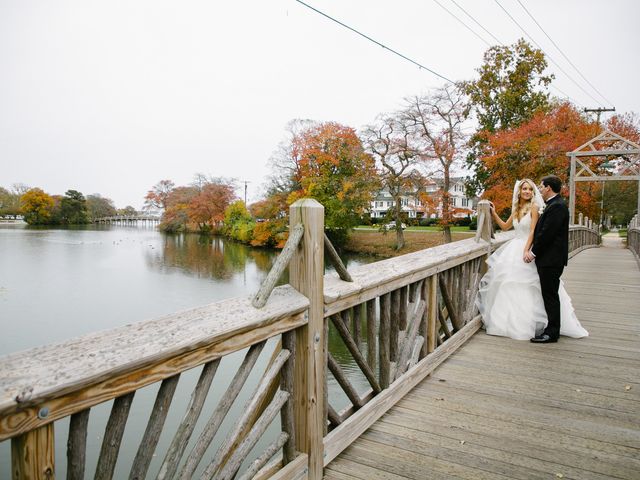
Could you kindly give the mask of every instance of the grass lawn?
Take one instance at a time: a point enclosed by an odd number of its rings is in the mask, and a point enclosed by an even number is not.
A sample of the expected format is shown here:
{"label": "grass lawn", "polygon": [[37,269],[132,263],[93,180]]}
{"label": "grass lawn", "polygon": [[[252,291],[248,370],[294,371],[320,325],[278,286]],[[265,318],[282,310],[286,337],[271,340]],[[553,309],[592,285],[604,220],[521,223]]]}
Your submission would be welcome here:
{"label": "grass lawn", "polygon": [[[435,226],[408,226],[405,231],[418,231],[437,232],[441,233],[441,227]],[[354,227],[358,230],[378,231],[380,227],[378,226],[358,225],[360,226]],[[465,227],[461,226],[452,226],[451,229],[452,232],[471,232],[468,226]],[[394,230],[391,230],[390,233],[394,233]],[[475,233],[475,231],[472,232]]]}
{"label": "grass lawn", "polygon": [[627,238],[627,229],[619,229],[618,232],[620,237]]}
{"label": "grass lawn", "polygon": [[[359,228],[352,232],[344,248],[347,251],[384,257],[393,257],[443,244],[443,232],[437,227],[409,227],[404,232],[405,246],[402,250],[398,251],[394,248],[396,237],[395,231],[390,231],[385,233],[380,232],[373,228]],[[475,231],[471,231],[466,227],[455,227],[452,230],[453,241],[463,240],[475,235]]]}

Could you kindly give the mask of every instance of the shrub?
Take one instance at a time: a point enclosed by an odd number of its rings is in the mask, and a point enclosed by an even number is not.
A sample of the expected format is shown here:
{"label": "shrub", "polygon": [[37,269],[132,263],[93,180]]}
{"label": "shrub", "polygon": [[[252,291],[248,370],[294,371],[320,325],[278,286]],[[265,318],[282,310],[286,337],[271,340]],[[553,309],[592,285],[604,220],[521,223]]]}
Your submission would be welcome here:
{"label": "shrub", "polygon": [[234,224],[231,229],[229,233],[232,238],[238,241],[245,243],[249,243],[253,238],[253,234],[256,224],[252,221],[242,221]]}
{"label": "shrub", "polygon": [[436,226],[439,224],[440,220],[439,218],[421,218],[419,224],[421,226]]}
{"label": "shrub", "polygon": [[469,226],[471,222],[471,219],[468,215],[467,217],[461,218],[456,218],[453,223],[457,226]]}
{"label": "shrub", "polygon": [[286,219],[279,219],[275,220],[269,220],[255,224],[253,231],[253,238],[250,242],[251,246],[282,247],[288,237]]}
{"label": "shrub", "polygon": [[327,236],[333,245],[337,248],[341,248],[346,242],[348,237],[349,231],[346,229],[326,229],[325,232]]}

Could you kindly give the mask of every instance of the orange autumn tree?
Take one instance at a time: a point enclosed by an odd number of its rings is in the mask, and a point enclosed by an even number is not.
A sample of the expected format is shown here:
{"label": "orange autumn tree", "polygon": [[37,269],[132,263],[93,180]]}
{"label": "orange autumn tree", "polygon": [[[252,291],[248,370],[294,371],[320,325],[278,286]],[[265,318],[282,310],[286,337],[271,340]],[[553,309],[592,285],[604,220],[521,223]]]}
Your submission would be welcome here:
{"label": "orange autumn tree", "polygon": [[234,189],[232,183],[223,179],[214,178],[196,187],[198,191],[190,200],[188,211],[189,220],[197,225],[199,231],[204,232],[210,231],[224,220],[225,215],[225,211],[235,197]]}
{"label": "orange autumn tree", "polygon": [[[537,182],[545,175],[554,174],[560,177],[565,185],[569,179],[570,161],[566,154],[586,142],[600,132],[597,124],[588,121],[570,103],[560,103],[552,107],[548,112],[540,111],[533,115],[531,119],[514,128],[498,131],[488,136],[486,147],[480,160],[492,174],[487,180],[483,197],[493,201],[499,214],[503,216],[510,214],[513,186],[516,180],[528,177]],[[576,208],[589,216],[594,215],[593,208],[592,193],[581,189],[576,196]]]}
{"label": "orange autumn tree", "polygon": [[[611,217],[613,224],[627,225],[637,210],[639,189],[637,181],[612,181],[606,183],[606,187],[599,182],[592,182],[588,183],[597,193],[597,202],[603,202],[597,205],[602,207],[602,218]],[[605,124],[606,129],[611,131],[637,144],[640,143],[640,117],[634,112],[615,115],[608,119]],[[626,168],[630,161],[637,160],[633,157],[628,157],[628,162],[621,161],[618,168],[613,170],[620,174],[629,173]],[[606,162],[624,160],[620,157],[611,157],[606,159]]]}
{"label": "orange autumn tree", "polygon": [[24,219],[29,225],[47,224],[50,222],[53,216],[54,208],[54,199],[40,188],[31,188],[20,197],[20,211],[24,217]]}
{"label": "orange autumn tree", "polygon": [[627,112],[629,113],[615,115],[608,119],[606,123],[606,128],[611,131],[635,143],[640,143],[640,119],[635,112]]}
{"label": "orange autumn tree", "polygon": [[224,218],[225,210],[235,198],[233,182],[224,178],[208,177],[198,173],[192,185],[175,187],[172,181],[166,180],[160,182],[146,195],[147,204],[156,207],[160,207],[164,209],[160,226],[161,230],[170,232],[189,231],[209,232],[220,225]]}
{"label": "orange autumn tree", "polygon": [[293,136],[291,150],[296,155],[290,159],[295,162],[295,167],[289,170],[294,173],[289,183],[295,188],[288,196],[289,205],[300,198],[308,197],[317,199],[325,208],[325,227],[331,238],[339,243],[344,241],[349,230],[359,223],[362,215],[370,205],[374,194],[380,188],[373,158],[365,152],[363,146],[354,129],[334,122],[326,122],[309,126]]}

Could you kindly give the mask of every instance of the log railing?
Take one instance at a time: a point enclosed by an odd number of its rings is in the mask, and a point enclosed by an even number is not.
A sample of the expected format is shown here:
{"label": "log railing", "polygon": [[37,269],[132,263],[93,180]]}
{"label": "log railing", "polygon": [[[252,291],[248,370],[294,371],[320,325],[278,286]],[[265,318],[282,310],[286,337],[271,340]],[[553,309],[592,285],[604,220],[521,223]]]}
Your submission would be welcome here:
{"label": "log railing", "polygon": [[631,221],[628,226],[627,231],[627,246],[633,253],[639,265],[640,265],[640,214],[636,214]]}
{"label": "log railing", "polygon": [[597,225],[592,220],[587,217],[583,217],[583,213],[579,213],[578,219],[578,223],[570,226],[569,233],[569,256],[571,257],[584,250],[585,249],[599,246],[601,242],[601,236]]}
{"label": "log railing", "polygon": [[[251,394],[241,417],[211,459],[202,459],[256,364],[258,357],[270,338],[282,336],[282,345],[290,345],[296,330],[306,325],[309,300],[289,286],[277,288],[268,305],[262,310],[253,309],[248,299],[233,299],[158,319],[85,336],[56,345],[41,347],[9,355],[0,359],[0,440],[12,439],[12,478],[54,478],[54,426],[58,420],[70,417],[67,447],[67,478],[81,479],[91,474],[86,465],[87,422],[93,406],[113,400],[95,470],[94,478],[113,478],[125,427],[136,392],[149,385],[159,384],[158,392],[128,478],[145,478],[159,438],[182,373],[196,367],[202,369],[185,412],[174,412],[183,417],[164,456],[157,478],[190,478],[201,462],[209,462],[204,471],[213,474],[206,478],[232,478],[251,449],[294,392],[292,382],[282,382],[280,388],[272,388],[275,377],[292,378],[292,347],[281,350],[268,366]],[[222,358],[236,351],[245,351],[244,358],[216,405],[208,411],[203,408],[210,392],[222,388],[214,380]],[[291,425],[283,420],[288,426],[277,439],[278,445],[294,438]],[[199,433],[194,430],[198,420],[206,423]],[[191,449],[186,449],[191,439],[195,440]]]}
{"label": "log railing", "polygon": [[[325,317],[338,332],[341,339],[369,385],[359,391],[343,374],[329,352],[328,367],[351,404],[337,412],[329,397],[326,406],[325,466],[392,406],[478,330],[482,324],[475,303],[479,282],[486,269],[485,260],[489,254],[513,237],[513,233],[499,234],[492,241],[492,228],[488,202],[482,200],[478,208],[478,234],[475,239],[469,239],[354,268],[350,271],[352,282],[342,282],[334,275],[325,277]],[[570,231],[570,250],[574,252],[599,245],[600,237],[593,224],[587,221],[587,225],[571,226]]]}
{"label": "log railing", "polygon": [[[315,347],[317,330],[308,328],[322,316],[323,246],[323,207],[316,202],[303,200],[291,207],[291,219],[299,242],[290,258],[290,285],[271,288],[269,301],[261,308],[253,307],[251,298],[230,299],[207,306],[74,339],[62,343],[11,354],[0,359],[0,441],[11,439],[11,477],[16,478],[55,478],[55,428],[68,426],[66,461],[67,478],[181,478],[265,478],[272,475],[306,471],[312,457],[305,454],[310,448],[321,449],[321,432],[315,445],[308,445],[309,433],[321,419],[308,405],[315,403],[315,384],[309,379],[323,376],[321,352],[316,361],[310,353]],[[105,425],[98,459],[87,462],[87,439],[92,408],[111,401],[111,412]],[[144,414],[149,419],[144,432],[125,432],[137,391],[149,386],[157,390],[155,401]],[[176,390],[191,398],[182,409],[170,407]],[[180,379],[193,376],[188,370],[201,370],[192,389]],[[272,350],[270,361],[258,361],[262,351]],[[279,416],[281,427],[274,436],[272,425]],[[121,465],[130,452],[137,452],[128,465]],[[164,449],[158,449],[160,436],[166,436]],[[237,351],[244,359],[226,360]],[[10,476],[7,470],[0,473],[1,478]],[[130,437],[140,439],[132,447]],[[310,375],[319,364],[321,370]],[[245,404],[239,412],[236,404]]]}
{"label": "log railing", "polygon": [[[12,478],[53,478],[56,470],[54,428],[68,418],[67,478],[121,478],[154,478],[322,478],[322,468],[480,328],[481,322],[474,303],[487,256],[513,235],[500,233],[493,241],[487,202],[480,202],[483,223],[478,237],[351,269],[338,268],[335,274],[323,275],[325,247],[333,264],[341,263],[323,235],[323,206],[305,198],[291,206],[291,241],[280,262],[289,264],[290,285],[273,288],[272,279],[253,297],[232,299],[180,313],[13,354],[0,358],[0,441],[11,439]],[[144,432],[124,434],[137,391],[152,384],[157,390],[155,402],[144,414],[149,419]],[[91,410],[111,401],[111,412],[104,428],[99,456],[94,462],[87,462],[87,441]],[[328,350],[328,328],[334,329],[368,385],[364,389]],[[340,410],[326,387],[331,375],[350,403]],[[593,236],[579,233],[572,240],[573,251],[594,242]],[[170,406],[176,391],[191,397],[181,410]],[[192,389],[181,381],[192,370],[200,370]],[[247,400],[232,420],[229,411],[240,402],[241,392]],[[233,374],[230,381],[217,381],[215,372],[224,370]],[[234,351],[243,355],[242,361],[223,365]],[[122,451],[137,452],[124,467]],[[136,445],[121,447],[130,436],[139,439]],[[267,355],[271,350],[269,361],[259,361],[260,354]],[[276,433],[271,426],[278,417],[280,421]]]}

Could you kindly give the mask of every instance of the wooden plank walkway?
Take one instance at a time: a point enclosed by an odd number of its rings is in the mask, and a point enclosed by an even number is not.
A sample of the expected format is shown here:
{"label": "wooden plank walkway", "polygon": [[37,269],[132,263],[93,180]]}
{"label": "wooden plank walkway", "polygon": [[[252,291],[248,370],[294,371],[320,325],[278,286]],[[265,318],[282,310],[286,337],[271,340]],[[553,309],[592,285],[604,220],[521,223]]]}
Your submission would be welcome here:
{"label": "wooden plank walkway", "polygon": [[324,470],[327,480],[367,479],[550,479],[558,478],[593,479],[640,479],[640,270],[631,253],[607,240],[604,247],[586,250],[573,258],[563,277],[579,318],[591,335],[584,339],[561,338],[557,344],[539,345],[486,335],[482,330],[378,421]]}

